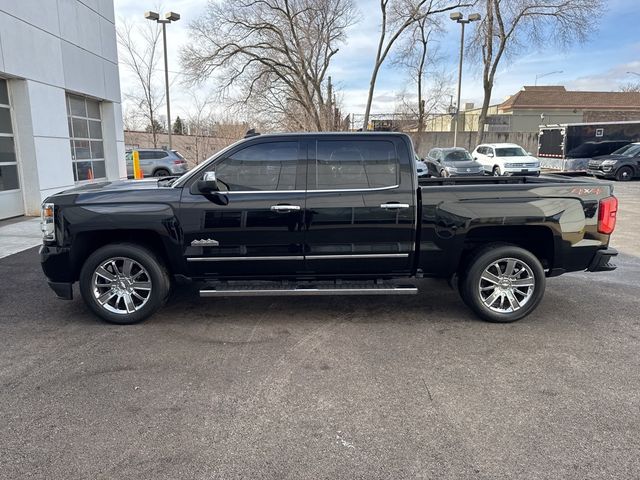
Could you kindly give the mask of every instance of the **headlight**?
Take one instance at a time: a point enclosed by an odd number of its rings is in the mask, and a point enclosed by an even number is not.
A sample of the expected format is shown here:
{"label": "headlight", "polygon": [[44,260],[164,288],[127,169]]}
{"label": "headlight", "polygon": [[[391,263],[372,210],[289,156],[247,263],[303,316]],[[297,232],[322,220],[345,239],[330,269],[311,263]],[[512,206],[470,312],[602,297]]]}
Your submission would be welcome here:
{"label": "headlight", "polygon": [[604,166],[611,166],[615,165],[617,161],[615,160],[604,160],[601,165]]}
{"label": "headlight", "polygon": [[43,239],[47,241],[54,241],[55,239],[54,203],[43,203],[41,209],[41,230],[43,234]]}

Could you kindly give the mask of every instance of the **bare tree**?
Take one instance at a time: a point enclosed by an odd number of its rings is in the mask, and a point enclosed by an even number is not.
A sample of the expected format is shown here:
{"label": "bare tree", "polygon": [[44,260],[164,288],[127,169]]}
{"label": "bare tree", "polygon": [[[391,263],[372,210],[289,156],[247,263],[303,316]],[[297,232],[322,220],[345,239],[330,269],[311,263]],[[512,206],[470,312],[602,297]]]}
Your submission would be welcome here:
{"label": "bare tree", "polygon": [[[442,60],[435,42],[434,37],[443,31],[442,26],[433,16],[423,16],[411,28],[409,33],[400,44],[392,62],[395,66],[399,66],[407,71],[411,82],[415,85],[416,96],[403,94],[400,97],[400,108],[417,119],[416,131],[423,132],[426,115],[439,108],[444,104],[445,95],[449,93],[450,85],[444,73],[435,71],[436,64]],[[429,93],[425,90],[429,82]],[[432,77],[430,82],[427,76]],[[419,135],[417,141],[421,140]]]}
{"label": "bare tree", "polygon": [[640,92],[640,82],[629,82],[624,84],[623,84],[619,87],[619,91],[624,92]]}
{"label": "bare tree", "polygon": [[227,114],[221,116],[216,110],[216,97],[210,92],[199,90],[189,90],[189,108],[184,116],[187,134],[193,138],[191,144],[193,148],[191,160],[196,165],[210,157],[213,153],[242,138],[248,129],[247,123],[239,121]]}
{"label": "bare tree", "polygon": [[164,100],[163,88],[158,86],[156,79],[158,72],[158,63],[161,57],[161,50],[159,44],[161,29],[157,23],[146,22],[141,26],[134,26],[126,20],[121,19],[117,29],[117,39],[119,47],[119,58],[132,74],[136,80],[136,88],[125,93],[125,97],[135,106],[136,111],[145,121],[146,126],[152,134],[154,148],[157,147],[157,138],[159,122],[157,112]]}
{"label": "bare tree", "polygon": [[193,80],[201,81],[215,74],[220,77],[226,96],[239,96],[239,104],[269,115],[287,126],[292,124],[301,130],[327,130],[327,105],[326,86],[327,72],[340,44],[344,41],[346,29],[354,22],[356,14],[353,0],[232,0],[216,1],[210,0],[204,16],[190,25],[193,41],[181,51],[182,64]]}
{"label": "bare tree", "polygon": [[554,41],[556,45],[565,45],[575,41],[584,41],[589,33],[594,32],[595,22],[603,7],[603,0],[479,0],[484,6],[484,17],[476,31],[475,37],[471,39],[471,48],[480,48],[483,67],[482,73],[484,97],[478,124],[477,142],[482,143],[486,119],[498,65],[506,55],[513,54],[525,45],[529,47],[550,40]]}
{"label": "bare tree", "polygon": [[432,16],[458,8],[473,5],[472,0],[466,3],[462,0],[380,0],[381,27],[373,70],[371,76],[366,107],[364,117],[364,128],[367,128],[371,111],[376,82],[380,69],[397,40],[411,27],[422,18]]}

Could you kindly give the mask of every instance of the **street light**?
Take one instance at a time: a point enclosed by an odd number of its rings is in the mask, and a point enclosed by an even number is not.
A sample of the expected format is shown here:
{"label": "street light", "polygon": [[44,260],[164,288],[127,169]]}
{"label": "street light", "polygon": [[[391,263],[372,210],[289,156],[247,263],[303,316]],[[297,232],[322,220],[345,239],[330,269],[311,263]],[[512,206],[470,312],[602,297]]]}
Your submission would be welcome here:
{"label": "street light", "polygon": [[167,113],[168,138],[169,148],[170,151],[172,148],[172,131],[170,109],[169,83],[168,70],[167,46],[166,33],[166,24],[180,20],[180,14],[173,12],[169,12],[164,15],[164,19],[161,19],[159,14],[156,12],[148,11],[143,15],[147,19],[162,24],[164,56],[165,76],[165,81]]}
{"label": "street light", "polygon": [[635,75],[637,76],[640,76],[640,73],[629,71],[625,73]]}
{"label": "street light", "polygon": [[469,15],[467,19],[464,19],[463,14],[459,12],[454,12],[450,14],[451,20],[455,21],[461,25],[461,37],[460,50],[459,67],[458,78],[457,101],[455,112],[454,137],[454,147],[457,147],[457,139],[459,118],[461,95],[462,69],[463,64],[464,44],[465,25],[470,22],[479,21],[482,17],[477,13]]}
{"label": "street light", "polygon": [[536,75],[535,80],[534,86],[537,86],[538,79],[541,78],[554,74],[564,73],[563,72],[562,70],[559,71],[554,71]]}

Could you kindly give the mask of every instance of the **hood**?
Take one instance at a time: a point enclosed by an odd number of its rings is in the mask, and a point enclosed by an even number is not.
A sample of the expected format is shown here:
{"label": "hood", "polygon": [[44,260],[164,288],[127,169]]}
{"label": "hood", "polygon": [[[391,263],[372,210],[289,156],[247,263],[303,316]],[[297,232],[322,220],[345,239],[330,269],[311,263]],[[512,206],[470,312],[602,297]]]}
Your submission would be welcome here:
{"label": "hood", "polygon": [[159,182],[158,177],[140,180],[122,180],[98,182],[82,185],[50,196],[44,201],[54,203],[58,205],[101,204],[123,204],[130,203],[134,204],[147,203],[166,203],[179,201],[182,189],[167,186],[166,182]]}
{"label": "hood", "polygon": [[160,187],[158,183],[159,178],[147,178],[149,179],[135,180],[121,180],[97,182],[87,184],[75,187],[61,192],[63,194],[72,194],[91,193],[119,191],[144,190],[163,188],[167,187]]}
{"label": "hood", "polygon": [[601,163],[606,160],[624,160],[626,157],[624,155],[614,154],[608,154],[610,155],[605,155],[594,157],[590,160],[600,163]]}
{"label": "hood", "polygon": [[477,161],[473,160],[467,160],[465,161],[445,161],[444,160],[443,165],[447,167],[466,168],[482,168],[482,164]]}

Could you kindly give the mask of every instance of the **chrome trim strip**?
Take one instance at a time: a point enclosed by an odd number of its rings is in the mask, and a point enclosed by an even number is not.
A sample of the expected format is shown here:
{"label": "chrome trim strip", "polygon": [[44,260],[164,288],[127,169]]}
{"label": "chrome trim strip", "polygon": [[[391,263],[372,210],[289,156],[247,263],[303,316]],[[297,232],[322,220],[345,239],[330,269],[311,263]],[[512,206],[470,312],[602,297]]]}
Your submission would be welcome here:
{"label": "chrome trim strip", "polygon": [[397,203],[386,203],[380,205],[380,208],[390,210],[408,209],[410,206],[409,204]]}
{"label": "chrome trim strip", "polygon": [[336,295],[414,295],[418,293],[417,287],[396,287],[392,288],[355,288],[333,289],[303,288],[297,288],[288,290],[280,289],[269,289],[243,290],[239,289],[235,290],[200,290],[200,297],[206,297],[225,296],[229,297],[242,296],[313,296]]}
{"label": "chrome trim strip", "polygon": [[399,188],[399,185],[393,185],[393,186],[369,188],[351,189],[337,189],[315,190],[278,190],[274,191],[268,190],[235,191],[219,192],[219,193],[227,195],[232,194],[273,194],[277,193],[280,194],[321,193],[359,192],[382,191]]}
{"label": "chrome trim strip", "polygon": [[357,259],[361,258],[365,259],[370,258],[405,258],[409,257],[409,253],[398,253],[394,254],[340,254],[318,255],[308,255],[305,257],[307,260],[338,259]]}
{"label": "chrome trim strip", "polygon": [[304,260],[304,256],[255,256],[251,257],[247,256],[248,257],[188,257],[186,262],[213,262],[220,261],[218,262],[231,261],[249,261],[280,260],[289,261],[293,260],[298,261]]}

